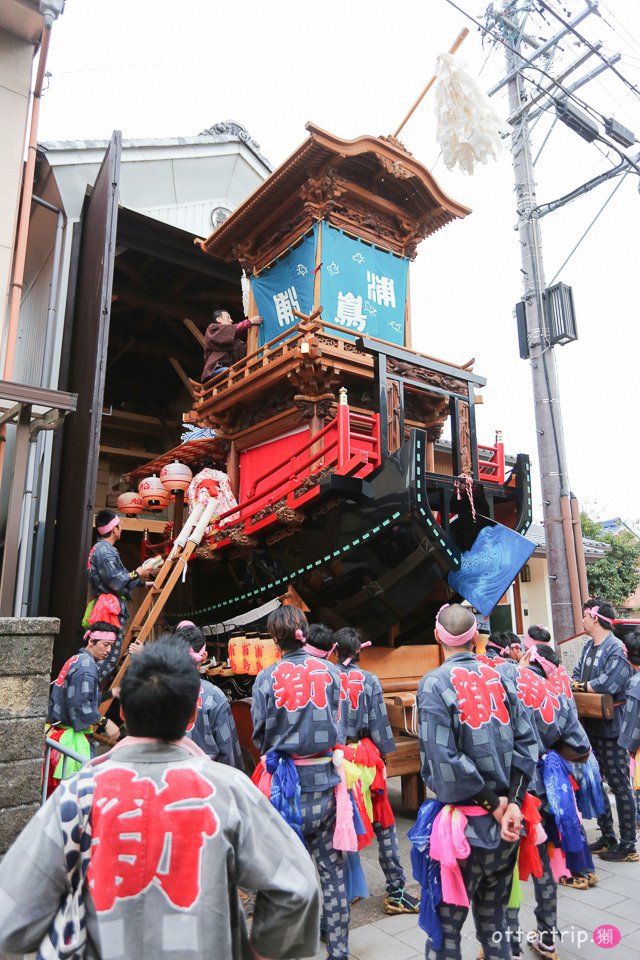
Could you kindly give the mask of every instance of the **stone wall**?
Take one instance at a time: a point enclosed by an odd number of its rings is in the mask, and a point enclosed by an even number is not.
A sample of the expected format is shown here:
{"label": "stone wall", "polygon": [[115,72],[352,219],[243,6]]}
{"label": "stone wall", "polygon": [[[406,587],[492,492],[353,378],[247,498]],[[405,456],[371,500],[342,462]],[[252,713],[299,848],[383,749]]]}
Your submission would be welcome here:
{"label": "stone wall", "polygon": [[52,618],[0,618],[0,857],[4,854],[21,829],[37,810],[39,805],[44,742],[44,725],[47,713],[53,645],[53,641],[59,630],[60,620]]}

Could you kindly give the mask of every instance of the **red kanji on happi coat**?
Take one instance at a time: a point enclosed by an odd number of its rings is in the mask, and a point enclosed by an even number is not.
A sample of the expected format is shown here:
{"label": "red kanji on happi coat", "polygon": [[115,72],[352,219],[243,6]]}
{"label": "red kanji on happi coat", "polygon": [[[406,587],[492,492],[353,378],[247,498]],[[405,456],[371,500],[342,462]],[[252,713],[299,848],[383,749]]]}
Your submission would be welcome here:
{"label": "red kanji on happi coat", "polygon": [[451,680],[457,695],[461,721],[474,729],[478,729],[493,718],[504,724],[508,724],[510,719],[506,703],[507,696],[498,672],[486,664],[479,664],[479,672],[461,667],[454,668],[451,673]]}
{"label": "red kanji on happi coat", "polygon": [[352,709],[356,710],[358,706],[360,697],[363,691],[364,685],[364,674],[356,669],[348,673],[342,672],[340,676],[341,687],[340,696],[341,701],[349,699],[350,703]]}
{"label": "red kanji on happi coat", "polygon": [[494,657],[490,657],[486,654],[480,654],[476,653],[476,659],[480,662],[488,665],[497,664],[503,664],[507,662],[504,658],[498,655]]}
{"label": "red kanji on happi coat", "polygon": [[272,675],[273,681],[273,688],[276,699],[276,706],[280,708],[284,707],[290,713],[307,706],[311,701],[317,708],[323,708],[327,706],[327,694],[326,689],[332,682],[333,678],[324,662],[309,657],[302,663],[294,663],[285,660],[279,663]]}
{"label": "red kanji on happi coat", "polygon": [[556,712],[560,707],[560,701],[553,688],[549,682],[530,670],[524,669],[519,672],[517,680],[517,687],[518,697],[527,708],[537,710],[545,723],[550,724],[554,721]]}
{"label": "red kanji on happi coat", "polygon": [[135,897],[153,885],[158,886],[172,906],[185,909],[192,907],[201,894],[201,856],[206,838],[214,836],[218,829],[218,820],[207,800],[216,793],[214,786],[194,770],[169,769],[164,775],[165,785],[159,789],[152,779],[137,776],[134,771],[117,768],[97,774],[92,811],[92,831],[93,843],[88,874],[88,883],[97,912],[109,911],[120,900]]}
{"label": "red kanji on happi coat", "polygon": [[567,672],[563,666],[559,665],[548,678],[548,682],[556,693],[569,699],[573,699],[573,694],[571,688],[571,682]]}
{"label": "red kanji on happi coat", "polygon": [[188,733],[192,731],[194,727],[197,718],[197,714],[202,711],[203,703],[203,689],[201,685],[200,687],[196,707],[196,714],[192,722],[188,726],[186,732]]}
{"label": "red kanji on happi coat", "polygon": [[54,682],[55,686],[62,687],[69,671],[72,666],[78,661],[80,655],[74,655],[64,664]]}

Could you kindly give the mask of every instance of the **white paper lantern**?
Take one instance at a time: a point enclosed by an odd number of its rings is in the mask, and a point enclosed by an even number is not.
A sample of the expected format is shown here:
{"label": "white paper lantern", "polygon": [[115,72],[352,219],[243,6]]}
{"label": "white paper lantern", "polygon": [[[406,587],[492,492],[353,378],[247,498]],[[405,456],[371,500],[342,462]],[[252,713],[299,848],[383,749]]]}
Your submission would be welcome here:
{"label": "white paper lantern", "polygon": [[185,491],[188,487],[192,478],[192,472],[187,465],[176,460],[163,467],[160,473],[160,480],[166,490],[174,494],[180,491]]}

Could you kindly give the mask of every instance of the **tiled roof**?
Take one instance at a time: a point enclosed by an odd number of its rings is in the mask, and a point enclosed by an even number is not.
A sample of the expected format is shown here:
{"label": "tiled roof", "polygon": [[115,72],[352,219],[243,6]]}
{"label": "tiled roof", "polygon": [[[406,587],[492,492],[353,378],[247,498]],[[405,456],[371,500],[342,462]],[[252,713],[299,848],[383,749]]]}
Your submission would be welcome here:
{"label": "tiled roof", "polygon": [[[586,559],[594,560],[599,558],[610,552],[611,548],[609,544],[583,537],[583,542]],[[538,523],[532,523],[525,537],[535,544],[537,549],[546,556],[546,542],[545,531],[543,525]]]}

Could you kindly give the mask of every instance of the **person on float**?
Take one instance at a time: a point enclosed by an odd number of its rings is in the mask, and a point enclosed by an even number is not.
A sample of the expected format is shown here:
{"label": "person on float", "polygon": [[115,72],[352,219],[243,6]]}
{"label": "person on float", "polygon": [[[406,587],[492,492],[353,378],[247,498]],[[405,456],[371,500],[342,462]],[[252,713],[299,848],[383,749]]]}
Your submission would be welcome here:
{"label": "person on float", "polygon": [[[227,697],[219,688],[201,676],[195,723],[187,728],[186,735],[204,751],[211,759],[244,770],[243,762],[235,724]],[[175,637],[188,644],[189,654],[198,669],[207,657],[205,636],[199,628],[190,621],[182,621],[175,627]]]}
{"label": "person on float", "polygon": [[[90,960],[258,960],[313,956],[317,949],[320,894],[313,864],[297,837],[244,774],[224,764],[214,763],[183,734],[195,717],[200,679],[185,647],[170,634],[147,646],[131,663],[121,685],[122,713],[129,735],[107,754],[89,762],[77,775],[63,783],[22,832],[0,864],[0,950],[22,955],[40,949],[42,957],[72,956],[68,941],[75,929],[87,942],[72,953]],[[237,892],[240,884],[257,891],[250,933]],[[62,913],[61,903],[67,903],[68,873],[81,894],[71,915]]]}
{"label": "person on float", "polygon": [[386,914],[418,914],[419,901],[406,892],[406,875],[400,860],[400,852],[394,816],[388,801],[385,760],[387,755],[397,750],[389,722],[380,682],[376,675],[363,669],[359,663],[361,649],[371,644],[363,641],[359,631],[345,626],[332,635],[332,644],[336,646],[341,683],[341,718],[345,731],[346,757],[362,768],[366,778],[365,798],[368,798],[367,809],[378,844],[378,860],[385,878],[387,895],[382,908]]}
{"label": "person on float", "polygon": [[99,675],[101,680],[114,670],[119,660],[123,637],[124,626],[129,616],[126,601],[131,600],[131,590],[154,577],[154,569],[152,565],[141,565],[131,572],[126,569],[115,546],[121,537],[120,517],[114,512],[108,509],[103,509],[96,516],[97,541],[89,553],[87,564],[89,582],[94,600],[105,594],[113,594],[120,602],[120,629],[108,657],[103,660],[99,668]]}
{"label": "person on float", "polygon": [[[103,733],[109,738],[115,740],[120,732],[115,722],[101,716],[98,707],[107,695],[100,692],[99,664],[109,656],[117,636],[117,628],[106,622],[95,622],[85,636],[86,644],[75,655],[68,659],[51,685],[47,720],[53,726],[47,733],[48,737],[88,759],[92,756],[93,749],[91,737],[94,732]],[[47,796],[51,793],[63,778],[71,777],[81,766],[80,762],[64,756],[61,752],[52,749],[48,777]]]}
{"label": "person on float", "polygon": [[253,740],[262,755],[253,777],[254,781],[298,834],[316,863],[323,895],[323,927],[326,937],[329,960],[348,960],[349,905],[345,879],[344,852],[356,852],[358,846],[353,819],[353,810],[345,781],[342,752],[334,749],[340,741],[340,675],[337,667],[309,647],[307,621],[303,612],[293,605],[283,605],[269,615],[267,629],[282,652],[282,659],[261,671],[255,681],[252,693]]}
{"label": "person on float", "polygon": [[607,782],[616,800],[620,837],[619,843],[616,837],[609,797],[604,793],[604,813],[597,819],[601,834],[589,848],[605,861],[618,862],[626,861],[637,862],[635,800],[630,780],[628,754],[618,741],[620,735],[626,688],[632,673],[623,644],[612,632],[612,626],[617,614],[610,603],[593,597],[583,607],[583,629],[589,636],[572,676],[572,691],[612,695],[614,702],[614,719],[598,718],[584,718],[584,725],[603,777]]}
{"label": "person on float", "polygon": [[[478,937],[486,960],[512,960],[506,915],[523,819],[521,808],[538,759],[537,739],[511,684],[491,665],[478,660],[472,651],[478,628],[470,610],[458,604],[446,605],[437,614],[435,632],[443,651],[444,662],[421,679],[417,694],[420,749],[423,779],[437,799],[424,801],[409,837],[413,843],[412,862],[422,884],[421,925],[428,933],[426,960],[461,960],[461,933],[471,900]],[[440,900],[434,900],[433,867],[439,863]]]}
{"label": "person on float", "polygon": [[208,326],[205,333],[204,350],[204,365],[201,377],[203,383],[227,370],[234,363],[244,358],[247,352],[247,335],[251,326],[259,326],[262,322],[262,318],[257,315],[235,324],[227,310],[217,309],[213,313],[212,322]]}
{"label": "person on float", "polygon": [[633,780],[636,803],[636,817],[638,826],[640,826],[640,626],[625,633],[622,641],[625,647],[628,660],[633,672],[625,691],[625,704],[620,733],[618,740],[619,746],[631,755],[633,771]]}

